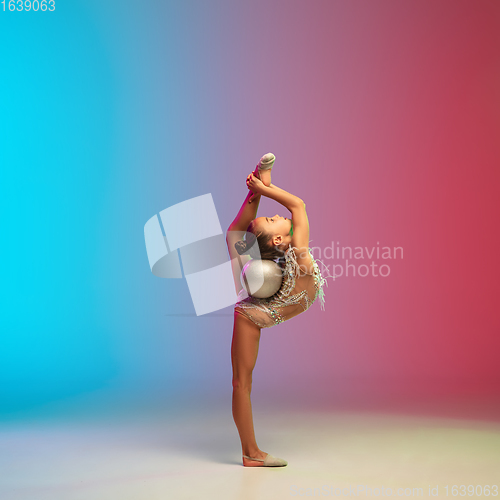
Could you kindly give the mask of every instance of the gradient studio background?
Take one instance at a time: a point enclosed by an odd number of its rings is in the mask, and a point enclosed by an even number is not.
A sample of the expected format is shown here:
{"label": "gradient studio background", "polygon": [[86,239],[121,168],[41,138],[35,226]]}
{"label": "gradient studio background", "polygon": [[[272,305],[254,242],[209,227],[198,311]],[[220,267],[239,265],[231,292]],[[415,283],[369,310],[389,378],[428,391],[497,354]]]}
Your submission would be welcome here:
{"label": "gradient studio background", "polygon": [[[1,409],[5,420],[50,408],[67,407],[103,393],[102,404],[149,399],[174,405],[196,392],[229,403],[231,387],[230,344],[232,332],[231,309],[196,318],[185,280],[161,280],[150,273],[143,236],[144,223],[157,212],[192,197],[212,193],[223,227],[227,228],[246,194],[245,178],[265,152],[276,153],[275,183],[305,198],[310,219],[312,246],[403,247],[405,257],[391,260],[389,277],[340,277],[326,289],[326,312],[317,304],[306,314],[263,333],[254,381],[254,399],[272,397],[290,405],[365,404],[370,398],[479,395],[500,390],[498,219],[500,168],[500,4],[496,1],[270,1],[102,2],[88,1],[57,2],[56,13],[0,12],[1,75],[0,90],[2,193]],[[267,199],[261,203],[264,214],[286,213]],[[265,372],[280,375],[268,380]]]}

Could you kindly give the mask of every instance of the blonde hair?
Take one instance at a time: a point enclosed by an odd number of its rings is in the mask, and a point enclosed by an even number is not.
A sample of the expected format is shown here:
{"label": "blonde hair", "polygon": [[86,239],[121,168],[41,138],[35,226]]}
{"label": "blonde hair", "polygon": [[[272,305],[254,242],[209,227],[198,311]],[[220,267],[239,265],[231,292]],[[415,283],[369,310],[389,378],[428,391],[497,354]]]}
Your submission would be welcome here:
{"label": "blonde hair", "polygon": [[[245,239],[235,243],[235,248],[240,255],[248,254],[253,258],[259,258],[265,260],[274,260],[283,258],[284,251],[273,244],[272,239],[273,235],[260,230],[256,229],[256,218],[249,225],[246,231]],[[255,245],[256,241],[258,246],[258,252]]]}

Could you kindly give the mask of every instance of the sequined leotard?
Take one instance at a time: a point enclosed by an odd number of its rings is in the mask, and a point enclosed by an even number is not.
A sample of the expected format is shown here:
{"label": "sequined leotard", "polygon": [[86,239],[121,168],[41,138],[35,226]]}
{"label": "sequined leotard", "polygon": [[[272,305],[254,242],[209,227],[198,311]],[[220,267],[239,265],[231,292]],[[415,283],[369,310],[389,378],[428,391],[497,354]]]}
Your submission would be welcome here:
{"label": "sequined leotard", "polygon": [[268,328],[288,320],[306,310],[313,304],[316,298],[320,298],[321,306],[324,310],[324,297],[323,286],[327,280],[322,276],[318,265],[309,248],[309,252],[313,265],[313,274],[306,274],[300,270],[296,255],[291,244],[284,254],[283,279],[279,291],[269,298],[261,299],[246,295],[244,288],[239,292],[238,301],[235,306],[235,311],[245,316],[261,328]]}

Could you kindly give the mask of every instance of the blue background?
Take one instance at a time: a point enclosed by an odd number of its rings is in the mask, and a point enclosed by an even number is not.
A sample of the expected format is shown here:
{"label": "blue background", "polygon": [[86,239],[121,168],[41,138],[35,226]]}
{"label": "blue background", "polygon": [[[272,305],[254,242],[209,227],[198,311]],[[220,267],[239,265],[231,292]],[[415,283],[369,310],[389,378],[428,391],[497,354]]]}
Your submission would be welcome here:
{"label": "blue background", "polygon": [[[392,262],[390,278],[340,279],[326,289],[326,312],[316,309],[263,333],[255,379],[259,394],[306,396],[326,402],[329,388],[348,394],[364,383],[382,392],[398,386],[408,396],[439,390],[447,394],[499,390],[498,348],[498,204],[500,107],[499,2],[348,2],[228,1],[138,2],[58,1],[55,12],[0,12],[0,137],[2,253],[0,376],[1,412],[7,419],[58,401],[70,403],[87,394],[100,393],[133,401],[144,397],[173,401],[196,393],[231,398],[230,344],[232,329],[230,310],[197,319],[185,280],[161,280],[150,273],[143,236],[145,221],[170,205],[211,192],[223,227],[227,228],[246,194],[244,179],[265,152],[275,152],[277,160],[273,181],[306,200],[314,245],[329,247],[333,241],[350,246],[403,246],[405,259]],[[268,200],[262,201],[262,215],[286,214]]]}

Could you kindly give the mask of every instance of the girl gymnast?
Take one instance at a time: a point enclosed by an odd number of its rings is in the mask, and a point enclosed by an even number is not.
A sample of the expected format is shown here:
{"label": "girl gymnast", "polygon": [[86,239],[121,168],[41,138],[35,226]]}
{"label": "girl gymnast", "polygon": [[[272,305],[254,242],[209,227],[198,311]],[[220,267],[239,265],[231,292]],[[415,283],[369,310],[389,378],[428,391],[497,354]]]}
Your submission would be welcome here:
{"label": "girl gymnast", "polygon": [[[233,378],[232,413],[241,440],[243,465],[247,467],[281,467],[287,465],[287,461],[262,451],[257,444],[254,432],[250,394],[252,385],[252,373],[257,359],[261,329],[268,328],[288,320],[307,310],[319,296],[322,308],[324,308],[324,294],[322,288],[326,281],[323,277],[309,247],[309,226],[305,203],[298,197],[283,190],[271,183],[271,171],[276,158],[271,152],[262,157],[254,172],[248,175],[246,182],[249,191],[237,215],[228,229],[226,239],[233,268],[235,284],[239,294],[234,310],[234,322],[231,352]],[[250,257],[274,260],[281,267],[283,276],[281,288],[269,298],[257,298],[248,295],[239,283],[242,261]],[[278,202],[290,211],[291,218],[275,215],[271,217],[256,217],[261,196],[265,196]]]}

